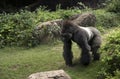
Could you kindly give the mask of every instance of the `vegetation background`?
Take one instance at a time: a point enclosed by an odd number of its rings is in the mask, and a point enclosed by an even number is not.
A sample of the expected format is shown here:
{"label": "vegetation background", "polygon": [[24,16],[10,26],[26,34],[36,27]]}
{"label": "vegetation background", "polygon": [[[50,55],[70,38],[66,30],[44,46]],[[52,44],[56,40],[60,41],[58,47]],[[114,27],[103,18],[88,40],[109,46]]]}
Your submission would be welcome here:
{"label": "vegetation background", "polygon": [[[92,0],[91,2],[86,0],[87,2],[83,1],[83,3],[79,3],[79,5],[71,7],[72,8],[64,8],[63,5],[55,5],[54,9],[49,9],[45,6],[35,7],[35,9],[32,9],[32,8],[28,6],[32,3],[36,3],[37,0],[35,0],[31,2],[33,0],[29,0],[30,2],[31,3],[27,4],[26,0],[23,1],[24,5],[23,3],[20,7],[12,5],[19,2],[14,2],[17,0],[11,0],[11,2],[8,1],[10,0],[3,0],[5,1],[0,1],[0,7],[1,5],[0,12],[0,49],[0,79],[25,79],[31,74],[37,72],[45,71],[50,70],[63,69],[74,79],[119,79],[120,77],[120,6],[120,0],[103,0],[100,2],[94,2],[100,0]],[[50,40],[44,42],[44,43],[39,41],[38,39],[34,38],[33,33],[34,28],[40,23],[51,20],[60,19],[64,19],[72,15],[84,13],[85,12],[91,12],[95,15],[97,20],[96,24],[96,28],[97,28],[101,31],[103,39],[103,43],[101,48],[100,50],[101,56],[101,60],[97,62],[93,62],[87,67],[82,66],[79,62],[80,51],[76,44],[73,44],[74,60],[73,60],[77,65],[74,67],[70,68],[66,66],[65,67],[64,61],[62,57],[62,46],[63,46],[62,42],[54,37],[52,37],[52,33],[48,29],[46,32],[44,31],[41,32],[44,33],[50,34]],[[58,28],[54,28],[50,30],[54,30]],[[94,3],[94,6],[89,5]],[[37,1],[41,1],[43,0],[39,0]],[[72,2],[71,0],[68,1]],[[63,8],[65,9],[60,9]]]}

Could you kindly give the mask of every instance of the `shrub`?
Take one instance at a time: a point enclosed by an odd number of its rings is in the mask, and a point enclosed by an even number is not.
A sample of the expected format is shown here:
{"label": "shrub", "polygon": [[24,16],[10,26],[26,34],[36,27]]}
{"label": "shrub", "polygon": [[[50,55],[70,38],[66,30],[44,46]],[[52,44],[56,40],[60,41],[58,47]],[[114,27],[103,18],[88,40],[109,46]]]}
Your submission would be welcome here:
{"label": "shrub", "polygon": [[[13,13],[9,14],[11,13],[5,14],[7,13],[0,14],[0,48],[7,46],[14,46],[12,45],[19,46],[25,46],[30,47],[38,45],[40,42],[39,40],[34,37],[32,32],[33,32],[34,29],[36,24],[38,23],[51,20],[61,18],[65,18],[75,13],[76,13],[76,14],[80,12],[80,10],[75,10],[77,9],[71,10],[59,10],[56,12],[49,12],[48,10],[44,10],[44,8],[40,8],[42,7],[38,8],[35,12],[26,11],[20,10],[22,11],[15,13]],[[55,28],[49,28],[46,30],[44,30],[40,33],[43,34],[45,31],[45,34],[49,35],[49,38],[47,38],[48,40],[54,38],[54,36],[53,32],[57,32],[55,31],[59,29],[58,27],[57,27],[53,27]],[[40,35],[42,36],[44,35]],[[43,40],[45,40],[44,38]]]}
{"label": "shrub", "polygon": [[[65,19],[72,15],[84,12],[86,12],[86,10],[81,10],[83,11],[76,9],[78,8],[74,9],[63,10],[59,9],[55,12],[50,12],[47,10],[43,10],[45,9],[41,7],[34,11],[35,12],[23,11],[23,10],[19,12],[15,13],[11,13],[5,14],[7,13],[0,14],[0,48],[7,46],[14,46],[12,45],[19,46],[25,46],[30,47],[34,46],[39,45],[41,41],[33,36],[33,31],[36,25],[39,23],[56,19]],[[97,21],[96,26],[97,26],[101,29],[102,29],[101,26],[105,27],[109,27],[118,26],[118,22],[119,23],[116,18],[117,16],[116,14],[107,12],[103,10],[96,10],[94,12],[97,18]],[[56,38],[54,34],[54,32],[56,32],[60,29],[57,27],[53,27],[55,28],[47,28],[47,30],[44,30],[38,35],[45,36],[42,34],[49,35],[47,39],[46,42],[52,39]],[[47,38],[43,39],[41,40],[45,40]],[[91,11],[89,10],[87,9],[87,11]]]}
{"label": "shrub", "polygon": [[107,7],[107,10],[111,12],[120,13],[120,0],[111,0]]}
{"label": "shrub", "polygon": [[107,12],[104,10],[98,10],[94,11],[94,12],[96,16],[97,22],[96,21],[96,26],[101,26],[106,28],[110,27],[114,27],[119,25],[119,19],[117,14],[113,13]]}
{"label": "shrub", "polygon": [[113,77],[114,77],[118,78],[116,77],[120,76],[120,74],[116,73],[119,72],[120,72],[120,31],[118,30],[116,31],[115,31],[109,36],[107,40],[109,41],[105,44],[105,45],[103,49],[104,53],[107,53],[104,59],[103,60],[104,67],[102,68],[103,72],[102,70],[101,73],[99,77],[103,76],[102,77],[102,79],[106,79],[105,78],[109,79]]}
{"label": "shrub", "polygon": [[10,14],[1,14],[0,17],[1,21],[0,19],[0,27],[1,25],[0,30],[0,46],[3,47],[7,45],[8,46],[15,45],[19,46],[23,45],[28,46],[31,39],[29,38],[32,38],[32,28],[33,28],[35,24],[35,20],[34,19],[35,15],[30,12],[26,11],[21,11],[20,13]]}
{"label": "shrub", "polygon": [[111,34],[110,35],[107,39],[108,40],[109,40],[107,44],[105,45],[104,50],[107,51],[113,51],[117,53],[119,53],[120,51],[120,31],[118,30],[119,31],[115,31]]}

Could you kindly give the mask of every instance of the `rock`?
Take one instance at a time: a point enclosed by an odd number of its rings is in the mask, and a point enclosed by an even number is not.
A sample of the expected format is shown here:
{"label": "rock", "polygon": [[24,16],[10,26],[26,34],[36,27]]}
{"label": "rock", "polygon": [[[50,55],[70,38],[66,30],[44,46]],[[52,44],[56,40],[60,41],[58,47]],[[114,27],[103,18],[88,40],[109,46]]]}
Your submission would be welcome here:
{"label": "rock", "polygon": [[69,75],[67,73],[66,74],[64,70],[56,70],[52,71],[40,72],[32,74],[27,78],[29,79],[71,79]]}
{"label": "rock", "polygon": [[93,26],[94,27],[96,22],[96,18],[94,14],[92,13],[82,13],[84,14],[79,14],[71,16],[69,19],[76,24],[77,24],[84,27]]}
{"label": "rock", "polygon": [[[84,14],[79,14],[73,15],[68,18],[68,20],[70,20],[76,24],[78,24],[78,25],[86,27],[87,26],[95,26],[96,18],[94,14],[92,13],[82,13]],[[56,26],[62,27],[62,24],[64,20],[60,19],[56,19],[56,20],[49,21],[41,23],[34,29],[39,30],[45,27],[49,27]]]}
{"label": "rock", "polygon": [[62,23],[63,20],[61,19],[57,19],[55,20],[49,21],[41,23],[37,26],[35,28],[33,32],[33,34],[36,39],[37,40],[41,42],[45,42],[51,40],[51,37],[53,40],[53,38],[57,39],[55,38],[60,39],[60,35]]}
{"label": "rock", "polygon": [[41,23],[34,29],[39,30],[40,30],[45,27],[60,26],[61,26],[62,20],[63,19],[57,19],[55,20],[49,21]]}

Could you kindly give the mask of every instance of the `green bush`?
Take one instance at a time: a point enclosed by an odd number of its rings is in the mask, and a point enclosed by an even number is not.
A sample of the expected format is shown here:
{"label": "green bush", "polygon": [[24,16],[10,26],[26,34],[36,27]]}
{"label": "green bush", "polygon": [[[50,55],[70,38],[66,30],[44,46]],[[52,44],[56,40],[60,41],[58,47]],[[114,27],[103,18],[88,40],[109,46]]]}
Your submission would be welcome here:
{"label": "green bush", "polygon": [[114,27],[119,25],[119,19],[117,14],[113,13],[107,12],[104,10],[95,10],[94,12],[96,16],[97,22],[96,21],[96,26],[101,26],[106,28],[110,27]]}
{"label": "green bush", "polygon": [[[104,65],[99,73],[98,78],[99,79],[119,79],[120,77],[120,54],[116,54],[112,55],[109,55],[112,57],[108,57],[104,58],[103,62],[103,66]],[[118,72],[119,72],[119,73],[118,74]]]}
{"label": "green bush", "polygon": [[107,7],[107,10],[111,12],[120,13],[120,0],[111,0]]}
{"label": "green bush", "polygon": [[[43,10],[45,9],[41,7],[36,10],[37,11],[32,12],[28,11],[23,11],[23,10],[19,12],[15,13],[11,13],[5,14],[7,13],[0,14],[0,48],[7,46],[15,46],[13,45],[20,46],[25,46],[30,47],[38,45],[41,41],[33,36],[33,31],[37,24],[39,24],[43,22],[58,19],[65,19],[72,15],[84,12],[86,12],[86,11],[87,10],[82,10],[74,9],[63,10],[59,9],[55,12],[50,12],[47,10]],[[117,15],[113,13],[106,12],[105,10],[95,10],[94,12],[97,18],[97,21],[96,26],[97,26],[101,29],[102,29],[101,26],[104,27],[109,27],[118,26],[118,22],[119,23],[117,19]],[[42,37],[44,33],[50,36],[48,38],[48,42],[50,38],[51,39],[55,38],[54,32],[56,32],[59,28],[57,27],[53,27],[55,28],[49,28],[46,30],[41,31],[41,34],[38,34]],[[90,10],[86,9],[88,10],[87,11],[92,11]],[[46,39],[41,39],[44,40]]]}
{"label": "green bush", "polygon": [[[80,13],[80,10],[75,9],[73,10],[69,9],[71,10],[59,10],[55,12],[49,12],[48,10],[44,10],[44,8],[39,7],[36,11],[32,12],[28,11],[23,11],[23,10],[19,12],[15,13],[11,13],[10,15],[10,13],[6,14],[7,13],[0,14],[0,48],[7,46],[25,46],[30,47],[38,45],[40,42],[40,40],[36,39],[33,35],[33,31],[36,26],[38,23],[52,20],[62,18],[66,18],[71,15],[74,14]],[[42,34],[45,32],[46,32],[47,35],[49,35],[49,38],[46,39],[50,39],[54,38],[53,33],[54,32],[60,28],[56,27],[53,27],[55,28],[48,28],[46,31],[44,30],[43,29]],[[42,40],[44,40],[43,38]]]}
{"label": "green bush", "polygon": [[115,31],[111,34],[110,35],[107,40],[108,40],[108,41],[103,48],[103,52],[107,54],[106,55],[104,59],[103,60],[104,67],[102,69],[101,73],[99,77],[103,76],[102,77],[102,79],[106,79],[104,78],[109,79],[113,78],[111,77],[116,77],[120,76],[120,74],[116,73],[119,72],[120,72],[120,31],[118,30],[116,31]]}
{"label": "green bush", "polygon": [[105,45],[104,50],[107,51],[113,51],[117,53],[119,53],[120,51],[120,31],[118,30],[119,31],[115,31],[111,34],[110,35],[110,36],[106,39],[110,41]]}
{"label": "green bush", "polygon": [[34,19],[35,15],[30,12],[26,11],[21,11],[20,13],[10,14],[0,14],[0,47],[3,47],[7,45],[8,46],[15,45],[19,46],[23,45],[28,46],[31,44],[29,44],[32,39],[31,40],[32,36],[32,30],[35,24],[35,20]]}

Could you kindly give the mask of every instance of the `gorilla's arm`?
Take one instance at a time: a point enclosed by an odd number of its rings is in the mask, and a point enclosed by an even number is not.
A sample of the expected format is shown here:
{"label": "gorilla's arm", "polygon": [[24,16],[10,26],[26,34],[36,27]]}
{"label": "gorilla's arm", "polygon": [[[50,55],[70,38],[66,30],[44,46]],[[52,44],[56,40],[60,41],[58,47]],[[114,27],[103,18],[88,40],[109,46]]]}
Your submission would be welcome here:
{"label": "gorilla's arm", "polygon": [[63,51],[64,49],[63,54],[63,55],[66,65],[71,66],[72,66],[72,62],[73,54],[71,50],[72,42],[71,40],[64,40],[63,43],[64,41]]}

